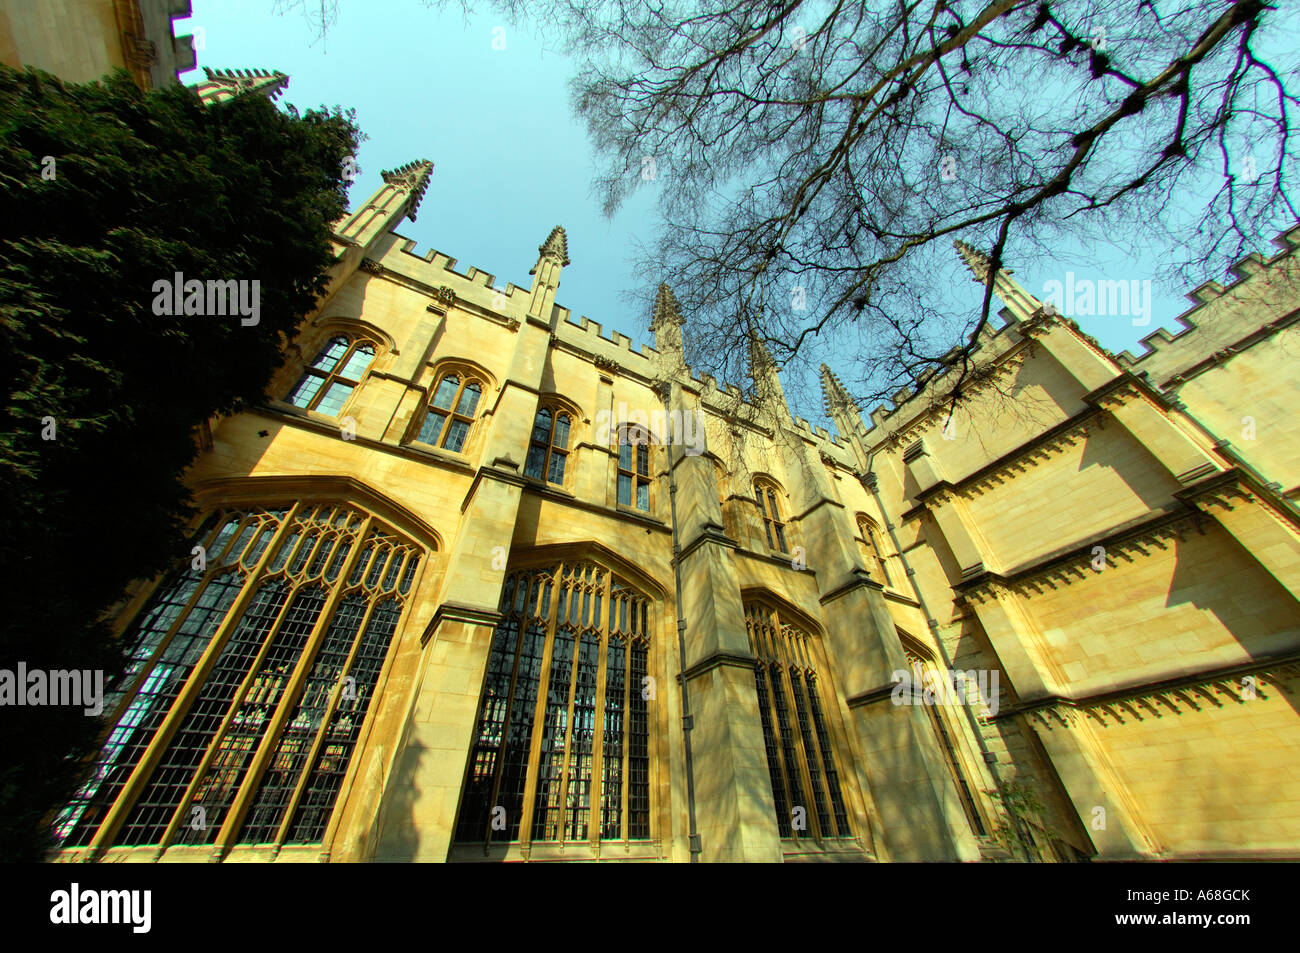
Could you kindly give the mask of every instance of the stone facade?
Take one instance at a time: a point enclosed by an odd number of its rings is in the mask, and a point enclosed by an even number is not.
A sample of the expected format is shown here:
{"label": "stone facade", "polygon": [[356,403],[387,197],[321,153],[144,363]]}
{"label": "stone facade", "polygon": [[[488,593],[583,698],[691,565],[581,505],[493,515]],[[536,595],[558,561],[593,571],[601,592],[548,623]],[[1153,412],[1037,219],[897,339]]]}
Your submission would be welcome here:
{"label": "stone facade", "polygon": [[173,21],[191,16],[190,0],[41,0],[38,4],[19,0],[5,0],[0,5],[0,62],[13,67],[31,66],[53,73],[70,82],[93,82],[115,68],[126,67],[142,90],[176,83],[178,74],[195,68],[196,60],[192,36],[175,36]]}
{"label": "stone facade", "polygon": [[[1300,455],[1294,436],[1298,229],[1281,238],[1278,256],[1242,262],[1236,285],[1201,287],[1178,335],[1152,334],[1143,356],[1112,355],[1001,273],[1002,323],[986,331],[956,409],[943,400],[952,370],[864,418],[829,368],[822,368],[825,397],[838,437],[789,415],[774,362],[756,344],[750,396],[692,374],[681,354],[685,317],[665,286],[651,308],[656,347],[643,349],[558,305],[556,295],[569,253],[562,228],[541,244],[530,288],[505,285],[436,251],[420,258],[394,229],[416,209],[433,171],[424,161],[385,174],[384,187],[336,227],[337,261],[328,292],[292,346],[266,405],[211,423],[189,480],[202,510],[284,513],[313,503],[349,508],[420,556],[370,692],[318,839],[296,843],[287,820],[249,832],[311,676],[332,601],[290,666],[211,834],[182,836],[193,805],[209,803],[208,760],[162,804],[175,815],[161,835],[133,841],[151,779],[177,744],[251,588],[233,604],[174,702],[138,740],[116,790],[62,860],[611,860],[706,861],[1300,858],[1300,719],[1297,715]],[[617,590],[647,610],[642,628],[619,641],[597,607],[589,670],[559,634],[538,637],[538,664],[551,680],[519,702],[526,675],[502,653],[525,582],[577,592],[577,566],[613,610]],[[322,412],[302,388],[332,340],[371,351],[320,385],[346,395]],[[504,757],[512,742],[490,737],[489,712],[508,697],[528,738],[513,745],[521,764],[477,778],[476,758]],[[619,690],[645,735],[639,768],[617,760],[625,733]],[[164,582],[141,583],[117,623],[129,639]],[[260,682],[250,676],[214,737],[232,737]],[[629,643],[646,668],[629,693],[610,673]],[[466,836],[474,803],[516,826]],[[479,395],[460,426],[443,391],[472,385]],[[580,715],[583,677],[597,678],[595,726]],[[549,468],[561,442],[543,423],[567,419],[559,474]],[[970,673],[955,691],[934,690],[951,671]],[[986,271],[978,251],[961,248],[978,281]],[[564,627],[544,600],[535,624]],[[514,673],[509,694],[488,688]]]}

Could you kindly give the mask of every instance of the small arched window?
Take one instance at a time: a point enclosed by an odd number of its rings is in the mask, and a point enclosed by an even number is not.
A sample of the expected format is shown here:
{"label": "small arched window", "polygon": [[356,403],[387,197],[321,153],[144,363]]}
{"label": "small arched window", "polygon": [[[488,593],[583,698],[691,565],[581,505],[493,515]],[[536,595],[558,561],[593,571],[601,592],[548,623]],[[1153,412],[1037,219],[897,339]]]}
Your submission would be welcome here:
{"label": "small arched window", "polygon": [[419,441],[455,452],[462,450],[474,420],[483,387],[479,381],[459,373],[448,373],[441,378],[433,392],[428,411],[417,437]]}
{"label": "small arched window", "polygon": [[333,416],[337,416],[369,366],[375,354],[375,345],[367,340],[337,336],[329,341],[304,373],[286,399],[295,406]]}
{"label": "small arched window", "polygon": [[769,547],[784,553],[789,552],[785,531],[785,525],[778,502],[779,492],[772,482],[760,479],[754,481],[754,493],[763,522],[767,540]]}
{"label": "small arched window", "polygon": [[620,505],[632,506],[645,512],[650,511],[650,441],[648,432],[638,427],[627,427],[620,434],[617,498]]}
{"label": "small arched window", "polygon": [[880,539],[877,527],[866,516],[859,516],[857,521],[860,532],[868,567],[875,579],[885,585],[894,586],[893,581]]}
{"label": "small arched window", "polygon": [[569,449],[571,418],[565,411],[542,406],[536,414],[524,475],[558,485],[563,485]]}

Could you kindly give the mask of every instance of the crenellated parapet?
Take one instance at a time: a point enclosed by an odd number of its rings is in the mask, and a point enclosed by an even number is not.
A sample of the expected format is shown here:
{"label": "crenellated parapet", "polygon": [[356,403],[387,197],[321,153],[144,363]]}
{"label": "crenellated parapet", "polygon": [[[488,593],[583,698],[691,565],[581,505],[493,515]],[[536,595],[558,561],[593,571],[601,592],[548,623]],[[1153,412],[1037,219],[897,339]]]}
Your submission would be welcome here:
{"label": "crenellated parapet", "polygon": [[1162,327],[1141,339],[1142,350],[1136,355],[1126,351],[1116,357],[1121,366],[1135,373],[1144,373],[1160,389],[1172,389],[1200,371],[1220,363],[1293,322],[1294,303],[1300,291],[1300,268],[1294,254],[1300,243],[1300,224],[1273,239],[1280,252],[1266,259],[1257,253],[1249,254],[1228,269],[1237,279],[1226,286],[1216,280],[1207,281],[1186,295],[1195,305],[1174,319],[1177,329],[1172,333]]}

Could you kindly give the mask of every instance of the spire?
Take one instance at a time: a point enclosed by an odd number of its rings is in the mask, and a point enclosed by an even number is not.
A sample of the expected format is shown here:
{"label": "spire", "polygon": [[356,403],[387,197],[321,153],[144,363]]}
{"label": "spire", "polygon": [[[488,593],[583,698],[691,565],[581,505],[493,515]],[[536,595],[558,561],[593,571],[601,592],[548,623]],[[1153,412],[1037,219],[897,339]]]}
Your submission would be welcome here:
{"label": "spire", "polygon": [[289,76],[279,71],[263,70],[215,70],[204,66],[206,79],[194,87],[202,103],[208,105],[226,101],[244,93],[255,92],[267,96],[273,100],[283,93],[289,82]]}
{"label": "spire", "polygon": [[427,188],[430,176],[434,166],[430,160],[420,159],[405,164],[393,170],[381,172],[384,183],[400,191],[404,191],[412,195],[407,210],[407,216],[413,223],[416,219],[416,212]]}
{"label": "spire", "polygon": [[656,350],[665,355],[671,355],[670,362],[679,366],[683,361],[683,352],[682,329],[684,322],[677,299],[666,283],[661,283],[656,294],[651,314],[649,328],[654,336]]}
{"label": "spire", "polygon": [[786,408],[784,393],[779,376],[779,368],[768,350],[752,328],[748,333],[750,346],[750,371],[755,384],[755,392],[759,402],[771,400],[781,408]]}
{"label": "spire", "polygon": [[681,327],[684,323],[677,300],[667,283],[660,283],[652,311],[650,326],[650,331],[656,331],[665,324]]}
{"label": "spire", "polygon": [[856,402],[851,398],[846,389],[836,374],[824,362],[820,367],[825,412],[833,418],[838,414],[849,412],[856,414],[860,412]]}
{"label": "spire", "polygon": [[[557,225],[552,229],[547,238],[538,248],[539,254],[542,258],[549,258],[558,262],[562,267],[570,264],[567,252],[567,236],[563,227]],[[533,275],[536,271],[536,267],[529,273]]]}
{"label": "spire", "polygon": [[[1017,322],[1025,321],[1043,309],[1043,304],[1010,277],[1014,272],[1010,269],[1000,268],[994,280],[994,293],[1001,299]],[[981,284],[986,283],[991,263],[989,256],[973,246],[960,240],[955,240],[954,245],[963,261],[974,276],[974,280]]]}
{"label": "spire", "polygon": [[820,368],[824,400],[825,412],[835,424],[839,437],[851,446],[857,457],[859,467],[864,469],[870,464],[863,437],[865,431],[860,409],[838,377],[824,362]]}
{"label": "spire", "polygon": [[375,192],[364,206],[349,214],[334,226],[335,240],[348,244],[367,247],[382,233],[393,230],[405,217],[415,221],[415,214],[426,189],[434,166],[428,159],[411,161],[392,170],[382,171],[383,185]]}
{"label": "spire", "polygon": [[557,225],[552,229],[544,242],[538,247],[539,257],[529,274],[534,276],[528,313],[545,321],[550,321],[563,266],[570,265],[567,250],[567,238],[564,228]]}

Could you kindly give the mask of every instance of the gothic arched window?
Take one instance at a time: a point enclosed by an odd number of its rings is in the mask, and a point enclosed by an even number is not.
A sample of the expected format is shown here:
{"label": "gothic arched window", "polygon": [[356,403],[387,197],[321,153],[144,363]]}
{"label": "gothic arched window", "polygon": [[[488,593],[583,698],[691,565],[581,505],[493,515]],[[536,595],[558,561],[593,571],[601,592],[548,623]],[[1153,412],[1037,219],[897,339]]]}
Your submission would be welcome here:
{"label": "gothic arched window", "polygon": [[865,516],[861,515],[857,519],[868,567],[872,572],[872,576],[883,585],[894,586],[893,581],[881,542],[878,529],[872,521]]}
{"label": "gothic arched window", "polygon": [[[94,760],[90,778],[54,823],[64,846],[320,843],[324,835],[423,552],[363,511],[332,503],[297,503],[279,508],[226,509],[212,514],[194,537],[193,560],[161,585],[126,635],[130,650],[127,673],[107,694],[104,708],[115,723]],[[152,766],[132,782],[133,771],[143,762]]]}
{"label": "gothic arched window", "polygon": [[[959,695],[960,704],[970,704],[970,695],[979,691],[977,687],[945,676],[934,664],[928,654],[910,644],[913,640],[909,637],[904,642],[904,653],[910,669],[910,686],[916,703],[925,709],[946,764],[960,795],[962,806],[973,832],[981,837],[988,836],[990,827],[970,782],[954,737],[955,732],[944,710],[949,706],[925,701],[926,691],[943,702],[950,692]],[[1024,825],[1017,817],[1018,826]]]}
{"label": "gothic arched window", "polygon": [[853,836],[841,784],[831,731],[819,684],[819,648],[810,633],[782,617],[778,610],[762,602],[747,602],[744,608],[751,649],[756,659],[755,676],[759,709],[779,831],[782,838],[814,837],[820,839]]}
{"label": "gothic arched window", "polygon": [[626,427],[619,433],[619,457],[617,487],[617,500],[620,505],[632,506],[645,512],[650,511],[650,438],[648,432],[639,427]]}
{"label": "gothic arched window", "polygon": [[304,373],[286,399],[295,406],[333,416],[337,416],[369,366],[375,354],[375,344],[365,339],[336,336],[328,342]]}
{"label": "gothic arched window", "polygon": [[651,738],[648,699],[654,696],[649,671],[650,601],[601,566],[586,561],[508,574],[500,603],[504,617],[495,630],[456,831],[457,841],[556,841],[579,842],[640,840],[651,838]]}
{"label": "gothic arched window", "polygon": [[769,547],[784,553],[790,552],[785,532],[785,522],[781,516],[781,511],[778,501],[780,492],[774,484],[767,480],[757,478],[754,482],[754,493],[762,519]]}
{"label": "gothic arched window", "polygon": [[472,425],[483,389],[481,382],[462,373],[448,373],[441,377],[433,391],[428,410],[417,437],[422,442],[456,452],[461,452]]}
{"label": "gothic arched window", "polygon": [[525,475],[559,485],[563,485],[568,454],[571,418],[568,413],[557,408],[541,407],[536,414],[525,466]]}

